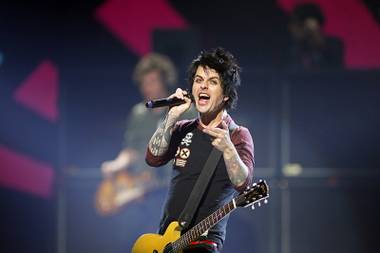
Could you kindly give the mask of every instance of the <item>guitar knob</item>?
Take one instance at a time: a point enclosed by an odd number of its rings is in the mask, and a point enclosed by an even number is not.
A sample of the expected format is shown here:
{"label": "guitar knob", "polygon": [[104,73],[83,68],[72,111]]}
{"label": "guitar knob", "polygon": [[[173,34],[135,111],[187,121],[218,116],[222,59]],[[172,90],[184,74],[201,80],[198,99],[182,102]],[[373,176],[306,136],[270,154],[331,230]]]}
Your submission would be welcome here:
{"label": "guitar knob", "polygon": [[255,205],[253,204],[251,207],[252,211],[253,210],[255,209]]}
{"label": "guitar knob", "polygon": [[261,206],[261,202],[258,202],[258,206],[260,207]]}
{"label": "guitar knob", "polygon": [[264,204],[268,204],[268,200],[266,198],[264,201]]}

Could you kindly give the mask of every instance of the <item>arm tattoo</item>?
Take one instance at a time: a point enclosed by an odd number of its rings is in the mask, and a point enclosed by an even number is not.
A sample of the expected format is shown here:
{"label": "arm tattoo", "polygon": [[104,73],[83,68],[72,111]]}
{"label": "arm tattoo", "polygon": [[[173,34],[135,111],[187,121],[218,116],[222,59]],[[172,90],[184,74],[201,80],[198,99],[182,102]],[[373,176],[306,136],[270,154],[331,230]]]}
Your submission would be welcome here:
{"label": "arm tattoo", "polygon": [[160,156],[162,155],[168,150],[172,132],[173,127],[176,121],[176,118],[170,118],[168,114],[167,114],[164,120],[160,125],[150,140],[148,146],[151,152],[154,156]]}
{"label": "arm tattoo", "polygon": [[229,177],[232,183],[237,187],[243,185],[246,180],[248,176],[248,169],[247,167],[240,158],[236,150],[235,150],[230,153],[232,154],[226,154],[224,155],[224,159]]}

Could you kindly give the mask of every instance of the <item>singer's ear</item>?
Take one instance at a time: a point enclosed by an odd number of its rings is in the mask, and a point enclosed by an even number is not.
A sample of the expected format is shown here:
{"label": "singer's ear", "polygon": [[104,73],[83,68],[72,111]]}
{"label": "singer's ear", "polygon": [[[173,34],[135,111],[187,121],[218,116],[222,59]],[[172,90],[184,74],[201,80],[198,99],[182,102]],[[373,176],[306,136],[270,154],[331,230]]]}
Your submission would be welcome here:
{"label": "singer's ear", "polygon": [[223,100],[224,102],[230,99],[229,98],[228,96],[224,96]]}

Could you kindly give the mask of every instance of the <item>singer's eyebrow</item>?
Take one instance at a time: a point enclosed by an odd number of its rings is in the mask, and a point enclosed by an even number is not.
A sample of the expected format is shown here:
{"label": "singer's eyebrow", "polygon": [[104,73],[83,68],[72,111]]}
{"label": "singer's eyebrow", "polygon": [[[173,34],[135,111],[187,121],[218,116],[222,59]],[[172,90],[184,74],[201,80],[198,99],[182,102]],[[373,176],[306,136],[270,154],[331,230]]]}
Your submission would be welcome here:
{"label": "singer's eyebrow", "polygon": [[[220,81],[220,77],[218,76],[214,76],[207,79],[210,79],[208,80],[214,79],[218,79],[216,80]],[[204,77],[200,75],[198,75],[198,74],[194,76],[194,80],[196,78],[200,78],[204,79]]]}
{"label": "singer's eyebrow", "polygon": [[219,81],[220,81],[220,78],[217,76],[215,76],[208,79],[211,80],[215,79]]}

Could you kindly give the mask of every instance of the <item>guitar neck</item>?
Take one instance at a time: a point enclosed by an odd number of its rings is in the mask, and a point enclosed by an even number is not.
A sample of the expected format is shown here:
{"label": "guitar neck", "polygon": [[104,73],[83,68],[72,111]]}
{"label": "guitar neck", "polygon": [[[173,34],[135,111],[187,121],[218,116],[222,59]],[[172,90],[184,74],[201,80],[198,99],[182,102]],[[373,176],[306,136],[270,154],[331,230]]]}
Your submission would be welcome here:
{"label": "guitar neck", "polygon": [[186,247],[193,241],[194,241],[198,238],[209,229],[211,228],[221,220],[228,214],[238,207],[235,205],[235,198],[229,202],[204,219],[180,237],[179,239],[172,243],[172,247],[174,252],[178,252],[182,250]]}

